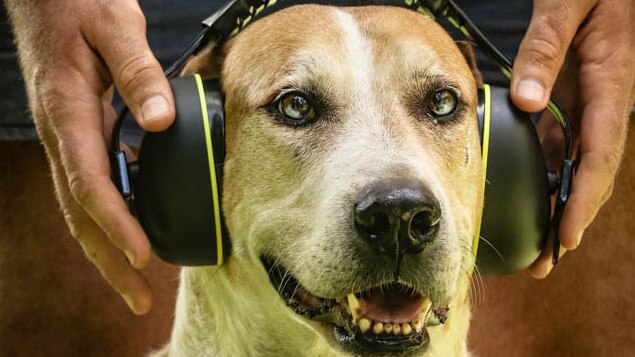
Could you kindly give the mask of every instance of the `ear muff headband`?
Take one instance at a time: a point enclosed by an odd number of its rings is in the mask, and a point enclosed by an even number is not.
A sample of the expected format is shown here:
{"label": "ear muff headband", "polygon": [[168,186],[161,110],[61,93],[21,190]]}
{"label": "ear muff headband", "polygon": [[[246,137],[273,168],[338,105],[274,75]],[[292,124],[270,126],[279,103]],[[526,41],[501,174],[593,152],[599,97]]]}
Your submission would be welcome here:
{"label": "ear muff headband", "polygon": [[217,261],[216,265],[222,265],[223,261],[223,240],[221,220],[220,198],[219,196],[220,192],[218,182],[216,175],[216,164],[215,164],[210,122],[208,113],[207,102],[205,95],[205,91],[201,77],[197,74],[194,75],[198,91],[198,96],[200,103],[205,136],[209,169],[213,207],[213,218],[215,222],[214,237],[215,237],[217,257]]}

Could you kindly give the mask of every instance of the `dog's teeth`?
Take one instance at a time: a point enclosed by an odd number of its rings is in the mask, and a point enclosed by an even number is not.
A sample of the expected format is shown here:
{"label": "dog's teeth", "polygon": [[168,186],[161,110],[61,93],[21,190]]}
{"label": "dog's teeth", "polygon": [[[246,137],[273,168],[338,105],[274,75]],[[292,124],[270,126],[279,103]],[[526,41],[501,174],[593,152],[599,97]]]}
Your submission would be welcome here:
{"label": "dog's teeth", "polygon": [[418,333],[422,331],[423,327],[423,319],[418,319],[413,322],[412,321],[412,325],[414,329],[414,331]]}
{"label": "dog's teeth", "polygon": [[350,294],[347,296],[348,302],[348,304],[350,308],[352,317],[353,317],[353,320],[357,320],[359,316],[360,305],[358,300],[356,296],[354,294]]}
{"label": "dog's teeth", "polygon": [[401,325],[399,324],[394,324],[392,330],[393,334],[396,335],[401,335],[402,330],[401,329]]}
{"label": "dog's teeth", "polygon": [[363,318],[359,320],[359,327],[362,333],[364,333],[370,330],[372,324],[370,320]]}
{"label": "dog's teeth", "polygon": [[383,332],[384,332],[384,324],[380,322],[375,322],[374,326],[373,327],[373,331],[375,334],[379,334]]}
{"label": "dog's teeth", "polygon": [[392,333],[393,329],[393,325],[388,323],[386,324],[384,324],[384,331],[389,334]]}
{"label": "dog's teeth", "polygon": [[408,335],[412,332],[412,328],[410,324],[408,323],[404,323],[403,325],[402,323],[401,330],[403,335]]}

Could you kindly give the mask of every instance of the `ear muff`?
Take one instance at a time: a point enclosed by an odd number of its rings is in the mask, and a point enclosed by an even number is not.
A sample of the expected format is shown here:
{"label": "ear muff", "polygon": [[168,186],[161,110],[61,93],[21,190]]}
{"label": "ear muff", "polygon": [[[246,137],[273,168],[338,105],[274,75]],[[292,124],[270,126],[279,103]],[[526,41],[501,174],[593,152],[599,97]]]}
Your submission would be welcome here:
{"label": "ear muff", "polygon": [[529,114],[519,110],[511,102],[508,88],[494,87],[485,85],[479,91],[479,102],[478,115],[481,134],[486,179],[485,183],[484,208],[480,232],[480,239],[474,241],[473,248],[477,252],[476,265],[482,274],[502,274],[514,272],[528,267],[539,255],[544,245],[548,232],[551,214],[549,180],[542,149],[533,123]]}
{"label": "ear muff", "polygon": [[199,75],[172,79],[170,83],[175,101],[176,118],[172,126],[165,131],[156,133],[147,132],[141,145],[138,162],[138,176],[134,183],[135,188],[134,207],[140,222],[148,236],[157,255],[164,260],[175,264],[192,266],[201,265],[220,265],[228,248],[221,215],[222,169],[225,155],[223,98],[217,81],[203,81]]}
{"label": "ear muff", "polygon": [[[225,155],[224,116],[222,95],[217,81],[204,81],[196,75],[172,79],[170,83],[175,98],[176,116],[174,124],[164,132],[146,134],[140,149],[134,206],[141,224],[151,240],[154,250],[163,260],[180,265],[221,265],[229,250],[221,213],[222,169]],[[529,114],[520,111],[510,102],[509,89],[485,85],[479,91],[478,117],[482,143],[485,180],[485,201],[479,239],[475,239],[473,246],[478,270],[484,274],[502,274],[514,272],[528,267],[539,255],[546,239],[551,214],[548,176],[541,146]]]}

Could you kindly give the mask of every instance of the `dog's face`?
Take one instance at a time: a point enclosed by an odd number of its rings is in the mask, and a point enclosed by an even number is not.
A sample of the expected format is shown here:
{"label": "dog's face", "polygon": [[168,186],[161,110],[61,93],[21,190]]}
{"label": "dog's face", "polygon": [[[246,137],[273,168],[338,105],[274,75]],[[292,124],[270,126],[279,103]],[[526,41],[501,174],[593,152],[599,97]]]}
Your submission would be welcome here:
{"label": "dog's face", "polygon": [[232,242],[232,259],[255,261],[270,275],[270,289],[280,295],[273,304],[286,304],[284,313],[304,319],[337,349],[362,354],[373,352],[420,352],[429,347],[432,321],[444,318],[460,290],[468,283],[473,238],[481,212],[482,190],[480,146],[476,116],[477,95],[474,76],[454,42],[434,20],[404,9],[372,7],[339,9],[319,6],[297,6],[256,21],[226,45],[221,77],[226,99],[227,127],[227,159],[225,167],[224,212]]}

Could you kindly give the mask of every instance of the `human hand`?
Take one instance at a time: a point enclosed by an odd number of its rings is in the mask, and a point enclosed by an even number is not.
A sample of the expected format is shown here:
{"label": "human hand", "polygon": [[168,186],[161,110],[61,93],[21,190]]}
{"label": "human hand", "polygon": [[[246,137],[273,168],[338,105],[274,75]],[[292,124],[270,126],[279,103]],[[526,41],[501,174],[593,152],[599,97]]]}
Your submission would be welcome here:
{"label": "human hand", "polygon": [[47,1],[5,0],[12,21],[31,108],[38,132],[47,151],[58,199],[72,235],[77,239],[87,256],[116,291],[122,295],[134,313],[143,314],[151,309],[152,295],[148,282],[138,270],[146,266],[151,256],[150,244],[138,221],[130,214],[121,196],[111,181],[107,145],[115,120],[115,112],[111,105],[113,81],[142,129],[153,131],[164,130],[173,122],[174,106],[171,90],[158,62],[153,56],[146,40],[145,19],[136,0],[105,0],[85,1],[69,0]]}
{"label": "human hand", "polygon": [[[579,131],[579,149],[581,160],[559,230],[562,247],[561,253],[578,248],[584,231],[611,194],[616,173],[622,158],[627,131],[628,116],[635,96],[635,4],[632,0],[535,0],[532,19],[515,61],[511,84],[512,100],[520,108],[529,112],[536,112],[545,108],[562,65],[569,50],[576,56],[579,63],[579,94],[581,109],[581,120],[573,124]],[[532,276],[539,278],[547,276],[552,268],[551,257],[552,251],[549,245],[529,270]]]}

